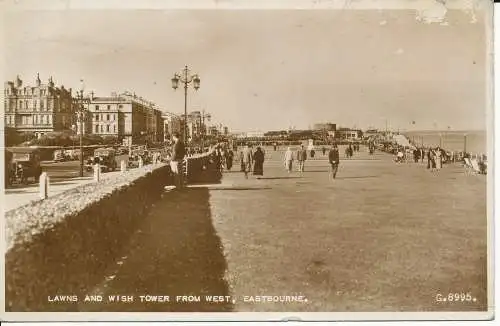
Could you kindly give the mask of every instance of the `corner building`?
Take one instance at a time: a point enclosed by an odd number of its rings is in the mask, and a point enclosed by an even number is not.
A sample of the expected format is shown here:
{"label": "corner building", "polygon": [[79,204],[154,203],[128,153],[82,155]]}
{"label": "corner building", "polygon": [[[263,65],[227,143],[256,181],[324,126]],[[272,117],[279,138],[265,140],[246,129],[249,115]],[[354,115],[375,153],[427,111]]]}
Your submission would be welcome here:
{"label": "corner building", "polygon": [[18,75],[15,81],[7,81],[4,85],[4,96],[5,118],[4,125],[20,132],[32,132],[38,137],[50,132],[63,131],[70,131],[76,119],[74,112],[72,93],[72,88],[66,89],[63,85],[56,87],[51,76],[46,83],[42,83],[38,74],[33,86],[27,85],[23,85],[23,82]]}

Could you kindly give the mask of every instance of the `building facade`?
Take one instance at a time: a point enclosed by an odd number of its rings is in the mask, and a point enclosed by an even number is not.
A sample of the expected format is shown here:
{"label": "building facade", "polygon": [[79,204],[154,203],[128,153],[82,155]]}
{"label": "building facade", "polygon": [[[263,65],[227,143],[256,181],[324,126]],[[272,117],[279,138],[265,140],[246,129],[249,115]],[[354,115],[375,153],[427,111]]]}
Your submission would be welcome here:
{"label": "building facade", "polygon": [[74,106],[71,88],[67,89],[62,85],[60,87],[56,87],[51,76],[46,83],[42,83],[38,74],[35,80],[35,85],[23,85],[23,82],[18,75],[15,81],[7,81],[4,86],[5,127],[10,127],[15,129],[20,132],[29,132],[33,133],[38,137],[50,132],[65,131],[71,131],[75,123],[76,119],[74,112]]}
{"label": "building facade", "polygon": [[163,120],[164,130],[164,140],[165,142],[169,141],[174,133],[177,132],[182,135],[182,121],[181,117],[176,115],[172,113],[163,112],[162,116]]}
{"label": "building facade", "polygon": [[332,123],[317,123],[313,125],[313,130],[318,130],[316,131],[322,130],[327,131],[331,131],[335,132],[336,130],[336,124]]}
{"label": "building facade", "polygon": [[343,128],[339,128],[339,129],[336,133],[336,138],[348,140],[358,140],[362,138],[363,134],[362,130],[357,129]]}
{"label": "building facade", "polygon": [[155,108],[152,103],[134,95],[126,93],[118,95],[113,93],[108,97],[94,97],[92,94],[85,105],[90,117],[86,122],[86,128],[83,130],[90,130],[91,133],[103,137],[114,137],[125,145],[162,142],[164,138],[164,125],[161,111]]}

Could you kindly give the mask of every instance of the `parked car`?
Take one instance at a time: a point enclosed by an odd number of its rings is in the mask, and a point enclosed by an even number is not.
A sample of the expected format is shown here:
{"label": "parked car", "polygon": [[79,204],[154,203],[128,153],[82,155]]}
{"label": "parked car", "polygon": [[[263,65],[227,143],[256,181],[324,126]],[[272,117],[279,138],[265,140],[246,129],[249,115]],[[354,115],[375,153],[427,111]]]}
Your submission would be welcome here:
{"label": "parked car", "polygon": [[53,160],[56,162],[62,162],[66,160],[67,158],[67,157],[64,150],[55,150],[53,154]]}
{"label": "parked car", "polygon": [[33,182],[37,182],[42,172],[42,169],[40,165],[40,151],[35,148],[9,148],[5,151],[12,153],[5,156],[9,156],[10,160],[9,165],[10,165],[8,183],[10,185],[16,182],[19,183],[25,184],[29,182],[29,178],[33,178]]}
{"label": "parked car", "polygon": [[116,155],[116,151],[114,149],[110,148],[99,148],[94,151],[94,158],[97,158],[101,168],[101,172],[105,172],[114,171],[117,169]]}

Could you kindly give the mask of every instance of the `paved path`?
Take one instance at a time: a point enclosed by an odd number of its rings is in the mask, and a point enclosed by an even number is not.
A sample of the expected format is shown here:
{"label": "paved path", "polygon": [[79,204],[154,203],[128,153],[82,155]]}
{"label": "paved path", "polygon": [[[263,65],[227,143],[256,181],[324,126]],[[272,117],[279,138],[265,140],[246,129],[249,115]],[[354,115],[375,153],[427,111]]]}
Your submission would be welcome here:
{"label": "paved path", "polygon": [[[222,184],[191,186],[187,191],[167,193],[144,218],[133,235],[124,241],[121,255],[102,269],[102,283],[88,286],[88,294],[103,295],[104,303],[79,303],[74,309],[82,311],[411,311],[478,310],[486,308],[486,181],[484,176],[466,176],[460,166],[447,166],[438,173],[429,173],[422,164],[395,164],[387,154],[377,153],[374,157],[360,151],[351,161],[343,160],[336,181],[328,180],[328,163],[321,158],[306,163],[306,173],[288,175],[282,166],[279,153],[268,153],[264,177],[245,179],[240,172],[225,172]],[[305,296],[307,303],[255,303],[250,296]],[[474,301],[452,303],[436,302],[436,296],[447,296],[449,292],[470,294]],[[133,296],[133,302],[108,303],[109,295]],[[215,304],[203,300],[205,295],[231,296],[225,301]],[[149,302],[142,295],[168,296],[170,302]],[[201,302],[185,303],[189,295],[201,297]]]}
{"label": "paved path", "polygon": [[[31,184],[27,186],[18,187],[14,186],[13,188],[5,189],[5,192],[3,196],[3,204],[5,212],[12,210],[25,205],[33,201],[39,200],[39,186],[37,182],[36,184]],[[69,178],[62,180],[52,179],[49,188],[49,197],[79,186],[93,182],[93,177],[77,177],[73,178]],[[112,177],[121,171],[115,171],[102,174],[102,178],[107,178]]]}

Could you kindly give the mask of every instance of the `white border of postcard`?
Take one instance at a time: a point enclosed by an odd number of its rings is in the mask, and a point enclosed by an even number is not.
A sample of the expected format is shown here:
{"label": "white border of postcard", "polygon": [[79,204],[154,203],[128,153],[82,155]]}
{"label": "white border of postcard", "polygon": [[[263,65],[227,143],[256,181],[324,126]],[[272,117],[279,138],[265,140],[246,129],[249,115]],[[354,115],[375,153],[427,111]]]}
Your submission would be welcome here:
{"label": "white border of postcard", "polygon": [[[488,177],[488,292],[489,311],[485,312],[414,312],[330,313],[301,313],[297,312],[259,313],[153,313],[65,313],[5,312],[5,286],[2,287],[2,294],[0,303],[2,307],[1,320],[34,322],[47,321],[202,321],[308,321],[371,321],[394,320],[485,320],[493,318],[495,303],[493,283],[494,273],[493,265],[494,254],[493,221],[494,185],[493,180],[498,181],[496,173],[490,173]],[[468,12],[481,8],[490,13],[491,22],[488,26],[492,26],[493,20],[492,1],[488,0],[295,0],[189,0],[63,0],[5,0],[0,3],[0,12],[24,10],[77,10],[122,9],[130,10],[139,9],[161,10],[170,9],[260,9],[264,10],[281,9],[347,9],[351,10],[364,9],[413,9],[419,11],[429,10],[438,3],[446,3],[447,8],[464,10]],[[493,142],[495,121],[493,103],[493,77],[491,65],[487,65],[489,81],[487,102],[490,106],[487,111],[488,131],[488,155],[494,156],[493,148],[500,150],[499,146]],[[493,50],[493,34],[491,29],[487,28],[488,52],[491,63]],[[4,259],[2,255],[2,284],[5,284]],[[0,137],[0,148],[4,148],[4,138]],[[500,18],[495,18],[496,25],[500,27]],[[4,222],[3,218],[0,225],[3,230]],[[493,172],[498,168],[494,158],[495,167]],[[495,46],[495,50],[500,51],[500,47]],[[2,241],[6,237],[2,231]],[[3,163],[3,150],[0,157]],[[1,246],[5,246],[4,240]]]}

